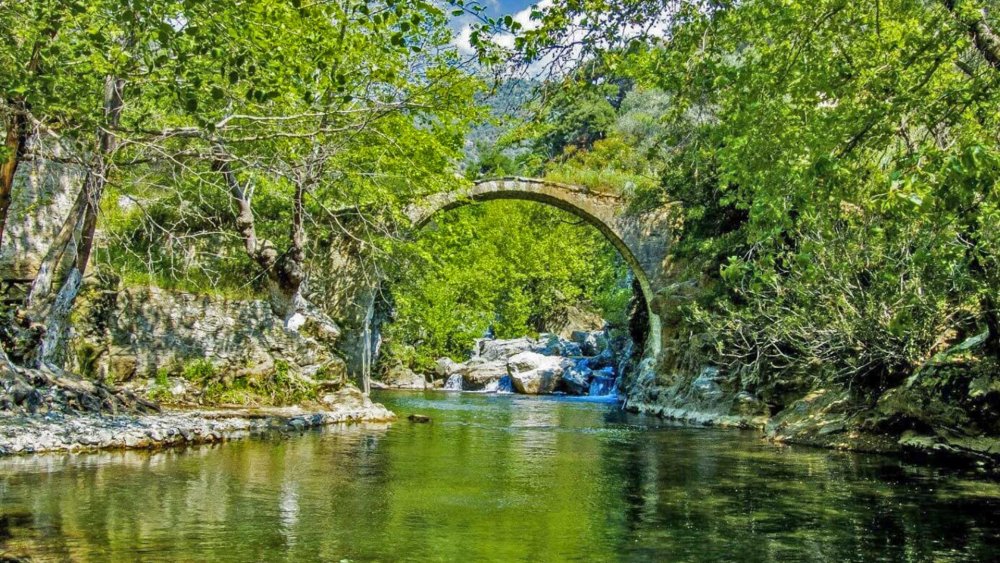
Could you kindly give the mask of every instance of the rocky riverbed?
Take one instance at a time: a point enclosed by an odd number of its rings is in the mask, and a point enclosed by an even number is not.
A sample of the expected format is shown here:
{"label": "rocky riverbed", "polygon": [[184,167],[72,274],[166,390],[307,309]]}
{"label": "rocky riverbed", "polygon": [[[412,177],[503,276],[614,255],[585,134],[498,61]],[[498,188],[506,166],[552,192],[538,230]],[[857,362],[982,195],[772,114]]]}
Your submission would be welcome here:
{"label": "rocky riverbed", "polygon": [[541,334],[538,338],[496,339],[487,338],[476,340],[467,361],[456,362],[449,358],[439,358],[432,373],[420,374],[404,366],[395,366],[387,371],[381,382],[385,387],[400,389],[417,389],[438,388],[453,391],[492,392],[530,394],[554,394],[606,396],[616,392],[618,377],[624,370],[631,352],[616,350],[607,331],[573,331],[568,338],[554,334]]}

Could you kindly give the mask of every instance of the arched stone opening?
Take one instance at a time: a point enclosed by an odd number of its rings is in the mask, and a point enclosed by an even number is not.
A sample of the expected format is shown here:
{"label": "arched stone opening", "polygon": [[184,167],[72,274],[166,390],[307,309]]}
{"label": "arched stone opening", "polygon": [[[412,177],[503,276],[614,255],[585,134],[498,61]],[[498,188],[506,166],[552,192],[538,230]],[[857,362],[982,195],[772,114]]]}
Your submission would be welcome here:
{"label": "arched stone opening", "polygon": [[598,229],[620,254],[633,274],[644,306],[648,324],[648,329],[645,340],[646,353],[655,356],[661,346],[661,319],[651,307],[654,296],[649,269],[639,258],[642,254],[641,249],[632,247],[641,243],[641,237],[628,233],[626,201],[618,195],[595,191],[582,187],[526,178],[504,178],[477,182],[467,189],[433,195],[422,202],[409,207],[406,211],[407,217],[415,229],[419,230],[429,223],[436,214],[474,203],[498,200],[516,200],[531,201],[553,206],[573,214]]}

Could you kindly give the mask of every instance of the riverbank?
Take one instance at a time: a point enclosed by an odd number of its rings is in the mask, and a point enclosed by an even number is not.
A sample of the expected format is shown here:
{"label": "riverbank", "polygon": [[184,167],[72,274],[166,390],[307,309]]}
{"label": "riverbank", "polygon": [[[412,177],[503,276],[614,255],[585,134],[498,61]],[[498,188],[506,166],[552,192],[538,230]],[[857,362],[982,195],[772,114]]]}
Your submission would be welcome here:
{"label": "riverbank", "polygon": [[315,384],[309,399],[296,402],[296,406],[268,406],[241,407],[212,402],[160,403],[150,396],[149,389],[141,385],[131,388],[89,380],[50,366],[27,368],[14,365],[0,355],[0,455],[66,451],[72,452],[108,449],[157,449],[176,446],[224,442],[275,432],[282,433],[302,431],[307,428],[351,422],[381,422],[395,419],[394,413],[367,397],[354,385],[343,383],[336,386]]}
{"label": "riverbank", "polygon": [[[955,426],[900,424],[902,418],[898,408],[890,409],[882,405],[864,405],[852,400],[846,390],[817,390],[773,416],[731,409],[723,411],[700,408],[696,405],[675,406],[629,397],[622,407],[629,412],[651,416],[693,426],[754,430],[770,443],[789,444],[860,453],[892,455],[916,462],[969,467],[996,476],[1000,475],[1000,440],[990,435],[969,435]],[[914,407],[924,404],[915,400]]]}
{"label": "riverbank", "polygon": [[309,428],[345,423],[366,422],[389,422],[396,416],[382,405],[364,398],[315,408],[300,407],[218,408],[203,410],[165,410],[161,413],[120,415],[75,413],[69,414],[54,412],[43,415],[0,413],[0,455],[52,452],[75,452],[120,449],[158,449],[171,447],[225,442],[273,433],[299,432]]}

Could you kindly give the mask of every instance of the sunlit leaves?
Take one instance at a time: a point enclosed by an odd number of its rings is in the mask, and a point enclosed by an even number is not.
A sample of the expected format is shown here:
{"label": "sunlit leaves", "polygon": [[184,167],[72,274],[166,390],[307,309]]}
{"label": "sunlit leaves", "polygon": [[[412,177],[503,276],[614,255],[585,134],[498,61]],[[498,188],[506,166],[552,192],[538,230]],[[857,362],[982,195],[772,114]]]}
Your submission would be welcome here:
{"label": "sunlit leaves", "polygon": [[417,366],[427,368],[436,358],[446,355],[462,360],[473,342],[491,326],[499,338],[511,338],[533,333],[539,321],[560,306],[585,304],[602,312],[610,320],[622,324],[631,289],[624,279],[627,269],[613,248],[597,230],[565,212],[534,203],[518,202],[494,202],[441,214],[414,244],[397,249],[404,266],[396,269],[389,291],[395,304],[395,322],[387,328],[388,344],[397,352],[406,344],[414,346]]}

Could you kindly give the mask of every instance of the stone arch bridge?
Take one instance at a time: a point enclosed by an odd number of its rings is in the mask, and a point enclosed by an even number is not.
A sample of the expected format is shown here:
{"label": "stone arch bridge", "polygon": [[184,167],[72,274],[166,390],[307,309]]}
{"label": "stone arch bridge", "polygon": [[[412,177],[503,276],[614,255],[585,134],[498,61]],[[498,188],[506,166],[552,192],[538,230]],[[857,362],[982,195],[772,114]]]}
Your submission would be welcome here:
{"label": "stone arch bridge", "polygon": [[657,354],[661,345],[661,319],[654,304],[657,293],[666,282],[667,257],[672,238],[674,216],[671,205],[640,214],[630,212],[625,198],[616,194],[538,179],[509,177],[479,181],[467,188],[451,192],[435,194],[407,208],[406,215],[413,226],[419,229],[428,223],[435,214],[476,202],[507,199],[532,201],[554,206],[580,217],[598,229],[619,252],[630,267],[639,284],[647,305],[649,320],[649,334],[647,340],[647,352]]}

